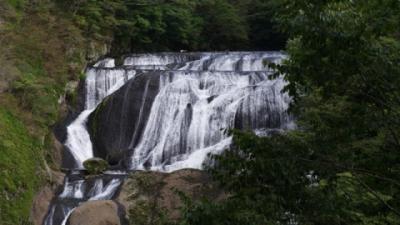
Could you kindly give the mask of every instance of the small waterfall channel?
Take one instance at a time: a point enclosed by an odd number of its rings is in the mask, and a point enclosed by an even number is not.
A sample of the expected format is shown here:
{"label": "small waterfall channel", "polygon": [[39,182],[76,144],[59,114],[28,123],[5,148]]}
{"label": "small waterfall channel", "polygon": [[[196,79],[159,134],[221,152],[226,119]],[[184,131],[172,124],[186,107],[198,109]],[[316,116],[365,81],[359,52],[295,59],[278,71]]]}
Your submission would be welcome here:
{"label": "small waterfall channel", "polygon": [[[127,56],[122,65],[116,66],[114,59],[108,58],[100,61],[91,67],[87,68],[85,84],[85,108],[74,121],[67,126],[67,139],[64,144],[66,149],[73,157],[69,174],[65,178],[64,185],[52,202],[43,225],[64,225],[75,208],[87,201],[112,199],[116,197],[128,170],[149,170],[169,172],[185,168],[194,168],[201,169],[209,154],[218,154],[230,147],[232,139],[226,131],[234,128],[253,131],[260,136],[295,128],[293,119],[287,112],[291,98],[286,94],[281,92],[286,83],[282,77],[270,79],[273,71],[268,67],[268,63],[280,63],[286,56],[280,52],[223,52],[207,53],[177,53],[135,54]],[[120,119],[122,124],[128,124],[135,119],[144,125],[122,130],[116,136],[125,135],[130,138],[119,139],[118,148],[124,151],[124,158],[118,159],[126,165],[117,171],[108,171],[101,176],[86,178],[82,172],[84,161],[94,157],[98,157],[93,135],[88,128],[88,122],[101,103],[107,104],[106,100],[115,96],[122,99],[123,105],[133,101],[127,97],[129,88],[144,76],[155,77],[157,85],[150,85],[149,81],[142,85],[138,85],[135,91],[142,94],[138,108],[137,118],[132,118],[123,114],[127,107],[115,105],[111,106],[109,113],[114,110],[121,114]],[[156,93],[149,102],[148,92]],[[111,128],[115,123],[105,124]],[[110,142],[116,141],[114,137]]]}

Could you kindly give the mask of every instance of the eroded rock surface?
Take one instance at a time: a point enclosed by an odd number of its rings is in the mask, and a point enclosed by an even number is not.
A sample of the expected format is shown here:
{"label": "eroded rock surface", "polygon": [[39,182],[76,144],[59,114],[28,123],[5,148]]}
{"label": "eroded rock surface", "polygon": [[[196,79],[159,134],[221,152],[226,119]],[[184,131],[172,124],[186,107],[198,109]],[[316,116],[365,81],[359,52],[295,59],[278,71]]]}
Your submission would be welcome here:
{"label": "eroded rock surface", "polygon": [[121,225],[120,218],[118,212],[118,205],[112,201],[108,200],[106,201],[91,201],[84,203],[75,209],[68,220],[67,225]]}
{"label": "eroded rock surface", "polygon": [[217,201],[223,199],[225,195],[211,180],[208,174],[203,171],[190,169],[186,169],[171,173],[149,172],[138,172],[131,174],[124,184],[117,200],[125,207],[128,217],[133,224],[156,224],[162,220],[175,221],[180,218],[180,208],[183,204],[177,192],[182,192],[187,196],[195,200],[205,197]]}

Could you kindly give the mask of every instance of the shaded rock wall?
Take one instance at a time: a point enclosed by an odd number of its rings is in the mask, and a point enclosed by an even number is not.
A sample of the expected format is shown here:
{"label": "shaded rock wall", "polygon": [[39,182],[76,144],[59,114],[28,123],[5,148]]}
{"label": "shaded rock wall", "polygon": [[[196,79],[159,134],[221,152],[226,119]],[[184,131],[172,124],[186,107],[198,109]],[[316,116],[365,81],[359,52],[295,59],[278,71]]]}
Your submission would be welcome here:
{"label": "shaded rock wall", "polygon": [[150,73],[144,76],[140,75],[131,80],[115,93],[104,100],[94,113],[90,116],[88,125],[90,129],[91,137],[94,144],[94,155],[107,160],[112,165],[119,164],[121,159],[127,159],[128,149],[134,148],[138,142],[140,138],[151,110],[152,103],[159,90],[159,75]]}

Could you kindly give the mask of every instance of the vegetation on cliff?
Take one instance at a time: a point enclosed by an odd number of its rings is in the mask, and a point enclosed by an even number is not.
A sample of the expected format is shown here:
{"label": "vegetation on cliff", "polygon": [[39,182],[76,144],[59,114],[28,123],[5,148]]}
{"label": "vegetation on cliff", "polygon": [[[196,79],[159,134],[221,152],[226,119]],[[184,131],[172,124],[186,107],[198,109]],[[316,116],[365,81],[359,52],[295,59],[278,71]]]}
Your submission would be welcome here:
{"label": "vegetation on cliff", "polygon": [[173,224],[181,219],[181,215],[180,210],[184,202],[190,199],[196,200],[203,199],[211,199],[214,201],[220,201],[225,198],[225,193],[220,190],[216,184],[206,172],[198,170],[188,169],[184,169],[170,173],[164,173],[149,171],[138,171],[129,175],[122,187],[121,194],[117,200],[126,208],[130,225],[152,225]]}
{"label": "vegetation on cliff", "polygon": [[75,20],[84,31],[86,35],[100,39],[114,35],[112,42],[112,54],[119,54],[141,51],[145,52],[154,51],[173,51],[186,50],[190,51],[211,50],[247,50],[251,49],[262,50],[283,49],[286,40],[284,36],[275,30],[275,24],[271,18],[272,12],[268,0],[247,0],[243,1],[223,0],[176,0],[172,1],[160,0],[149,1],[145,0],[93,0],[89,1],[74,0],[66,2],[61,1],[65,8],[72,12]]}
{"label": "vegetation on cliff", "polygon": [[400,153],[399,91],[400,83],[400,21],[400,4],[398,0],[352,0],[195,0],[156,1],[134,0],[8,0],[0,2],[0,138],[0,220],[2,224],[18,224],[27,219],[33,193],[37,186],[44,181],[47,168],[57,169],[51,138],[51,127],[66,113],[65,87],[68,82],[78,80],[86,63],[103,54],[119,54],[135,51],[188,50],[209,50],[280,49],[286,41],[285,35],[275,32],[277,24],[290,38],[287,50],[290,57],[283,66],[276,66],[277,72],[284,73],[290,84],[286,89],[295,99],[291,110],[297,118],[299,129],[283,135],[261,138],[248,133],[235,133],[236,148],[216,158],[218,164],[210,171],[229,194],[222,203],[204,201],[196,203],[188,201],[188,207],[184,208],[181,224],[354,224],[399,224],[400,218]]}
{"label": "vegetation on cliff", "polygon": [[[256,0],[237,1],[225,0],[178,0],[174,1],[112,0],[5,0],[0,2],[0,140],[0,169],[5,181],[0,182],[0,220],[2,224],[19,224],[21,220],[27,220],[32,197],[38,186],[46,182],[49,169],[59,169],[60,149],[55,146],[51,128],[70,110],[76,99],[70,87],[75,87],[80,78],[87,63],[105,54],[119,54],[134,51],[191,50],[224,50],[280,48],[286,39],[282,38],[275,42],[261,40],[276,40],[274,24],[263,15],[271,13],[266,10],[266,1]],[[268,35],[257,35],[253,32],[262,32]],[[265,45],[259,43],[275,43]]]}
{"label": "vegetation on cliff", "polygon": [[38,185],[37,180],[32,178],[39,175],[43,159],[40,157],[41,151],[38,143],[30,137],[27,129],[24,124],[15,117],[12,111],[0,107],[0,167],[0,184],[1,190],[0,207],[0,221],[4,224],[22,224],[27,218],[20,217],[23,215],[29,215],[30,207],[35,188]]}
{"label": "vegetation on cliff", "polygon": [[2,178],[0,184],[0,220],[2,225],[21,224],[28,219],[33,197],[40,185],[47,181],[47,170],[59,168],[57,160],[60,156],[53,145],[51,128],[66,111],[59,106],[64,100],[64,87],[69,80],[76,80],[85,63],[84,39],[80,31],[69,18],[50,1],[22,1],[11,0],[0,2],[0,127],[0,171]]}
{"label": "vegetation on cliff", "polygon": [[83,165],[89,175],[97,175],[101,174],[108,169],[109,166],[107,161],[104,160],[100,158],[92,158],[83,162]]}

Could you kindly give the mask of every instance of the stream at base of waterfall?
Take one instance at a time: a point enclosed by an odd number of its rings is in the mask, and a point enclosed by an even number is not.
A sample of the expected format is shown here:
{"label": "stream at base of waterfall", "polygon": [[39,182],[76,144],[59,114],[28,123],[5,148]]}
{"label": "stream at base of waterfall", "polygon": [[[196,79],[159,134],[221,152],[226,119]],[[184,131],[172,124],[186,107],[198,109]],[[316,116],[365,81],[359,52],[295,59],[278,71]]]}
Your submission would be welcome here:
{"label": "stream at base of waterfall", "polygon": [[[292,117],[287,112],[291,99],[282,90],[286,84],[282,77],[271,78],[275,72],[268,67],[269,63],[279,64],[286,58],[285,54],[280,52],[224,52],[206,53],[177,53],[135,54],[127,56],[122,65],[115,65],[115,60],[110,58],[101,60],[86,70],[84,109],[71,124],[67,126],[67,139],[64,147],[73,156],[74,162],[70,162],[70,174],[66,176],[63,189],[53,200],[45,220],[44,225],[66,225],[69,216],[77,206],[86,201],[114,199],[126,174],[120,171],[109,171],[103,175],[86,179],[81,173],[84,161],[91,158],[112,155],[111,148],[101,146],[102,155],[97,155],[99,144],[88,124],[92,115],[103,113],[98,109],[100,105],[108,110],[105,118],[113,118],[109,124],[101,124],[105,129],[97,131],[107,138],[108,130],[112,131],[114,136],[108,140],[106,145],[115,148],[124,153],[112,160],[119,162],[120,170],[148,170],[168,172],[186,168],[202,169],[204,163],[209,163],[208,154],[219,154],[231,146],[232,138],[227,131],[234,129],[250,130],[261,136],[296,128]],[[128,107],[133,101],[137,105]],[[95,121],[100,123],[108,120]]]}

